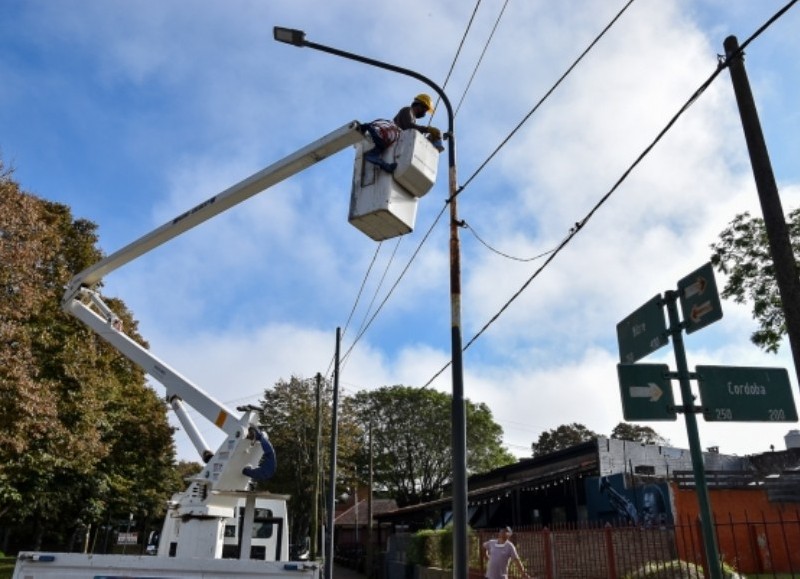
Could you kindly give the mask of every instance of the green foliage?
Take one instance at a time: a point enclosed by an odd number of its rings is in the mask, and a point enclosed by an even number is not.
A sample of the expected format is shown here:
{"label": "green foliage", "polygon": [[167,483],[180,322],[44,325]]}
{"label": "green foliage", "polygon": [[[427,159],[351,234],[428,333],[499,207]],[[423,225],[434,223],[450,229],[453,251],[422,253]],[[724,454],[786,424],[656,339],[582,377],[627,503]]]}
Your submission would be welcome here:
{"label": "green foliage", "polygon": [[16,563],[16,558],[10,557],[5,557],[0,551],[0,579],[11,579],[13,575],[14,568]]}
{"label": "green foliage", "polygon": [[[598,434],[579,423],[572,423],[563,425],[540,434],[538,441],[532,444],[532,453],[534,457],[565,449],[578,444],[597,438]],[[669,440],[663,437],[650,427],[622,422],[615,426],[611,433],[610,438],[635,442],[644,444],[669,445]]]}
{"label": "green foliage", "polygon": [[554,429],[541,433],[537,442],[532,443],[532,456],[536,457],[560,450],[597,438],[599,436],[582,424],[576,423],[566,425],[562,425]]}
{"label": "green foliage", "polygon": [[649,562],[635,571],[625,575],[624,579],[671,579],[675,578],[700,579],[704,577],[701,567],[694,564],[678,560],[668,561]]}
{"label": "green foliage", "polygon": [[[502,441],[503,428],[495,422],[490,408],[484,403],[475,404],[467,399],[466,404],[467,443],[467,466],[469,475],[488,472],[497,468],[516,462],[516,458],[504,449]],[[452,396],[447,395],[449,405]]]}
{"label": "green foliage", "polygon": [[[320,424],[319,464],[323,469],[328,469],[330,452],[332,404],[332,384],[322,379],[320,383],[320,401],[318,414],[316,379],[303,379],[293,376],[290,380],[278,382],[264,394],[262,425],[275,449],[278,465],[275,476],[266,483],[271,491],[291,495],[289,506],[291,521],[292,542],[299,543],[309,534],[314,510],[315,491],[322,492],[314,460],[317,449],[317,425]],[[356,477],[353,455],[362,438],[357,426],[348,415],[346,407],[340,405],[338,428],[337,467],[341,489],[353,483]]]}
{"label": "green foliage", "polygon": [[446,528],[438,530],[420,530],[412,536],[407,553],[407,561],[413,564],[426,567],[445,569],[453,569],[453,534],[452,525],[448,525]]}
{"label": "green foliage", "polygon": [[192,461],[180,460],[175,467],[178,475],[182,481],[194,476],[203,469],[203,465],[197,462]]}
{"label": "green foliage", "polygon": [[[0,330],[0,525],[15,529],[14,538],[27,537],[26,548],[38,548],[44,543],[61,547],[74,538],[78,528],[134,513],[140,519],[161,515],[166,498],[182,483],[173,474],[174,447],[164,405],[146,383],[142,372],[74,318],[68,316],[59,308],[63,290],[72,275],[100,259],[94,223],[73,219],[68,207],[23,193],[0,164]],[[106,300],[125,323],[127,333],[144,345],[132,317],[120,300]]]}
{"label": "green foliage", "polygon": [[[366,437],[371,428],[374,477],[377,486],[385,488],[400,506],[430,501],[441,497],[444,487],[450,483],[452,475],[451,430],[451,396],[432,390],[396,385],[358,393],[347,401],[358,420]],[[514,458],[502,447],[502,428],[495,423],[487,405],[466,402],[467,436],[467,469],[469,474],[484,472],[514,462]],[[367,452],[369,445],[365,438],[361,446],[359,463],[363,473],[369,459]]]}
{"label": "green foliage", "polygon": [[[670,561],[663,561],[649,562],[637,570],[625,575],[623,579],[704,579],[704,574],[702,568],[698,565],[680,560],[672,560]],[[723,562],[722,569],[722,574],[725,579],[738,579],[741,577],[734,568]]]}
{"label": "green foliage", "polygon": [[[758,322],[759,327],[751,336],[751,341],[766,352],[777,353],[782,337],[787,333],[787,329],[765,226],[763,219],[751,217],[748,212],[736,216],[720,234],[718,242],[711,245],[712,252],[711,261],[715,268],[729,277],[721,293],[722,297],[741,304],[752,302],[752,317]],[[800,208],[789,213],[787,224],[795,262],[800,261]]]}
{"label": "green foliage", "polygon": [[428,548],[429,538],[435,535],[437,531],[429,529],[419,531],[412,535],[406,552],[406,558],[407,562],[415,565],[426,566],[430,566],[430,558],[428,554]]}
{"label": "green foliage", "polygon": [[614,439],[664,446],[669,445],[669,440],[663,437],[650,427],[621,422],[612,430],[610,438]]}

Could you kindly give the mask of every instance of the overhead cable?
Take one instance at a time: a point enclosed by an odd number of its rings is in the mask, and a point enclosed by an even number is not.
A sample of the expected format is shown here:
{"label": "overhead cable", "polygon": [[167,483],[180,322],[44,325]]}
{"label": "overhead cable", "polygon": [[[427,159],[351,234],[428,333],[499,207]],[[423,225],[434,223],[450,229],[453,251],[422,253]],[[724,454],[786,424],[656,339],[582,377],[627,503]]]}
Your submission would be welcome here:
{"label": "overhead cable", "polygon": [[380,304],[363,328],[358,334],[348,349],[342,357],[342,359],[348,357],[355,346],[360,339],[366,332],[369,327],[373,322],[395,290],[409,269],[411,265],[428,239],[447,208],[447,204],[444,204],[442,208],[438,214],[404,267]]}
{"label": "overhead cable", "polygon": [[[567,235],[547,259],[506,302],[463,347],[461,351],[466,351],[508,308],[529,286],[532,282],[555,258],[583,228],[589,220],[620,186],[647,155],[652,151],[655,146],[674,125],[677,121],[707,89],[732,60],[740,56],[744,47],[760,35],[799,0],[791,0],[745,41],[736,52],[726,57],[720,57],[718,65],[714,72],[698,87],[667,123],[648,146],[642,151],[614,184],[591,209],[584,218],[576,222]],[[451,365],[449,361],[421,387],[426,388]]]}
{"label": "overhead cable", "polygon": [[370,263],[364,276],[363,277],[361,285],[345,324],[341,334],[342,338],[345,336],[351,320],[358,305],[366,284],[368,278],[382,246],[382,241],[377,246]]}
{"label": "overhead cable", "polygon": [[[476,15],[481,3],[481,0],[477,0],[474,8],[459,45],[448,72],[442,86],[443,89],[446,88],[452,74],[461,52]],[[437,94],[436,106],[434,107],[434,111],[431,115],[429,123],[432,122],[433,117],[440,101],[440,97]]]}
{"label": "overhead cable", "polygon": [[[356,333],[356,340],[354,340],[353,345],[358,338],[362,334],[370,314],[388,273],[396,255],[398,249],[403,238],[402,237],[398,237],[391,256],[387,262],[382,275],[374,292],[371,300],[365,311],[358,329]],[[341,357],[340,362],[343,368],[352,350],[351,347],[345,355]]]}
{"label": "overhead cable", "polygon": [[495,149],[477,169],[458,189],[453,197],[459,195],[486,166],[520,129],[576,67],[580,62],[594,47],[619,19],[626,10],[630,7],[634,0],[629,0],[623,7],[599,34],[570,66],[555,83],[517,125]]}
{"label": "overhead cable", "polygon": [[[356,337],[342,358],[342,360],[346,360],[359,340],[364,334],[384,305],[393,291],[408,269],[433,229],[440,219],[446,208],[446,203],[445,205],[420,243],[407,264],[385,298],[381,303],[379,307],[373,315],[367,322],[366,317],[374,302],[375,297],[377,297],[377,289],[374,295],[373,300],[370,305]],[[448,83],[459,57],[478,10],[482,0],[477,0],[474,8],[458,47],[445,80],[442,86],[446,87]],[[348,318],[348,325],[358,301],[358,297],[356,303]],[[331,371],[333,360],[325,374],[328,375]],[[395,253],[398,247],[395,246]],[[393,251],[392,259],[395,256]],[[369,270],[366,275],[369,276]],[[430,116],[432,121],[433,115]],[[384,275],[388,269],[388,265]],[[362,286],[366,280],[366,276]],[[508,0],[505,1],[507,5]],[[372,265],[369,266],[371,270]],[[437,100],[437,106],[439,101]]]}
{"label": "overhead cable", "polygon": [[472,226],[469,225],[466,221],[462,221],[463,226],[469,230],[478,241],[488,249],[494,253],[511,260],[523,262],[528,262],[537,260],[555,251],[555,249],[552,249],[534,256],[526,258],[523,258],[504,253],[491,246],[479,236]]}
{"label": "overhead cable", "polygon": [[483,59],[492,40],[496,30],[510,0],[505,0],[505,1],[497,18],[490,34],[486,42],[479,58],[474,68],[469,80],[455,109],[454,116],[457,116],[466,95],[483,60]]}

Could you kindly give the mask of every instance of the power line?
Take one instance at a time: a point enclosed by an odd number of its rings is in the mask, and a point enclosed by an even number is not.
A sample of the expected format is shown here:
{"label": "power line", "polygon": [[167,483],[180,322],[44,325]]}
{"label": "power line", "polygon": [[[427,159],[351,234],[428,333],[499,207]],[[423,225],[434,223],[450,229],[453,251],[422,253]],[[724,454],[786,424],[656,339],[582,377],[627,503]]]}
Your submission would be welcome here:
{"label": "power line", "polygon": [[[720,57],[717,68],[694,92],[644,150],[636,158],[612,186],[591,209],[584,218],[576,222],[567,235],[547,259],[510,298],[463,347],[463,352],[482,335],[523,292],[532,282],[555,258],[583,228],[599,209],[629,176],[632,172],[674,125],[677,121],[708,88],[725,68],[729,66],[730,61],[739,56],[742,52],[744,47],[760,35],[799,0],[792,0],[775,14],[740,46],[739,50],[726,58]],[[451,361],[444,365],[422,388],[426,388],[451,365]]]}
{"label": "power line", "polygon": [[[512,131],[478,169],[456,193],[457,196],[491,160],[552,93],[602,37],[621,16],[634,0],[630,0],[582,53],[578,58],[559,79],[556,83]],[[353,342],[343,356],[342,360],[348,358],[355,346],[378,315],[418,254],[421,248],[446,209],[446,204],[436,218],[432,225],[378,308],[359,332]],[[480,4],[480,0],[478,0],[466,29],[447,77],[445,84],[448,81],[455,65]],[[482,59],[509,1],[506,0],[488,40],[481,55]],[[447,365],[424,386],[425,387],[443,371],[447,368]],[[330,374],[333,361],[325,374]],[[473,72],[473,77],[480,64],[480,60]],[[463,102],[466,92],[466,88],[459,104]],[[552,250],[541,255],[545,255],[557,250]]]}
{"label": "power line", "polygon": [[[362,293],[383,243],[384,242],[380,242],[377,248],[372,260],[362,281],[361,287],[355,300],[347,321],[341,335],[341,340],[345,336],[351,320],[359,302]],[[370,311],[379,291],[385,277],[392,263],[401,239],[398,239],[391,256],[384,270],[384,273],[373,295],[373,297],[366,311]],[[335,356],[332,356],[327,369],[322,375],[328,376],[332,371],[333,366],[335,362]],[[363,318],[357,334],[358,335],[364,323]]]}
{"label": "power line", "polygon": [[[597,43],[635,0],[629,0],[626,4],[559,79],[556,83],[512,131],[487,159],[482,164],[474,174],[456,191],[457,196],[491,160],[499,151],[554,91],[558,86],[572,71],[585,56]],[[342,361],[348,357],[357,343],[375,319],[408,269],[418,253],[422,245],[430,234],[432,229],[429,229],[421,243],[376,311],[356,337],[342,358]],[[459,56],[467,35],[471,27],[481,1],[478,0],[466,29],[447,77],[445,85],[449,79]],[[485,53],[508,3],[506,0],[497,19],[470,80],[470,84]],[[432,227],[436,225],[445,209],[444,207],[433,223]],[[469,87],[469,83],[459,103],[459,108]],[[325,375],[331,371],[330,365]]]}
{"label": "power line", "polygon": [[400,236],[396,241],[394,249],[390,258],[387,262],[387,264],[377,286],[372,299],[367,307],[359,327],[357,334],[360,334],[364,327],[370,311],[371,311],[379,292],[380,288],[382,287],[391,266],[393,262],[402,239]]}
{"label": "power line", "polygon": [[364,276],[360,287],[342,332],[342,338],[346,333],[350,322],[357,307],[369,276],[382,246],[382,241],[377,246],[375,252]]}
{"label": "power line", "polygon": [[[438,223],[447,208],[447,203],[445,203],[427,231],[393,284],[373,314],[361,327],[353,341],[349,347],[341,357],[341,360],[346,360],[351,354],[353,350],[375,320],[378,315],[382,310],[397,287],[410,268],[411,265],[416,258]],[[332,360],[324,375],[329,376],[332,371],[332,367],[335,360]]]}
{"label": "power line", "polygon": [[[383,277],[366,312],[360,328],[355,339],[340,360],[344,361],[350,356],[355,346],[375,319],[402,278],[419,252],[421,248],[440,219],[446,208],[446,203],[420,243],[398,278],[371,318],[367,321],[367,317],[384,279]],[[443,87],[446,87],[453,72],[477,13],[482,0],[477,0],[474,8],[458,47],[457,50],[443,84]],[[348,318],[348,324],[358,302],[358,297]],[[332,371],[333,359],[324,375],[328,375]],[[362,284],[362,290],[367,277],[369,274],[369,269]],[[484,54],[488,45],[491,40],[491,35],[484,49]],[[467,90],[465,90],[460,101],[459,106],[463,100]],[[508,0],[506,0],[501,13],[505,10]],[[388,264],[383,276],[388,272]],[[400,241],[398,240],[398,245],[395,246],[395,253]],[[394,251],[392,257],[389,263],[394,259]],[[434,118],[432,113],[430,121]],[[495,29],[498,26],[496,22]],[[437,97],[437,106],[439,101]],[[358,292],[360,297],[361,291]],[[492,34],[495,32],[493,28]],[[498,16],[498,23],[500,18]],[[475,73],[473,71],[473,78]]]}
{"label": "power line", "polygon": [[[446,88],[461,52],[476,15],[481,3],[481,0],[477,0],[473,11],[460,42],[457,50],[443,84],[443,89]],[[434,113],[432,113],[429,123],[431,123],[435,114],[436,107],[434,107]],[[436,105],[438,106],[439,101],[441,100],[439,96],[437,96]]]}
{"label": "power line", "polygon": [[[391,257],[387,262],[386,266],[373,295],[372,299],[366,309],[362,318],[361,323],[357,332],[357,337],[361,335],[364,329],[371,311],[381,289],[398,250],[402,237],[399,237],[396,242]],[[347,353],[341,360],[342,367],[345,364],[352,349],[347,351]],[[330,366],[328,370],[330,372]]]}
{"label": "power line", "polygon": [[528,262],[537,260],[555,251],[556,250],[552,249],[534,256],[527,258],[518,257],[502,252],[491,246],[480,237],[472,226],[465,221],[462,222],[464,228],[468,229],[478,241],[491,251],[496,254],[511,260],[523,262]]}
{"label": "power line", "polygon": [[467,84],[463,92],[458,104],[455,109],[454,116],[457,116],[466,95],[482,62],[491,41],[508,4],[509,0],[505,0],[505,1],[497,18],[490,34],[486,42],[479,58]]}
{"label": "power line", "polygon": [[455,195],[459,195],[474,179],[509,141],[550,96],[555,90],[577,66],[580,62],[586,56],[632,4],[635,0],[629,0],[615,16],[570,66],[555,83],[517,125],[455,193]]}

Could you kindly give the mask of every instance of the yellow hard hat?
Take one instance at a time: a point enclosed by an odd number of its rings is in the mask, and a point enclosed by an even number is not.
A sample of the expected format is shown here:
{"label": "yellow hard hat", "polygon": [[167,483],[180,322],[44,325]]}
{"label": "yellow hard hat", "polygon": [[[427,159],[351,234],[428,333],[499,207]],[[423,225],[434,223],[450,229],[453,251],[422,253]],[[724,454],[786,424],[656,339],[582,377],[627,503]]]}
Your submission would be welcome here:
{"label": "yellow hard hat", "polygon": [[433,112],[432,98],[428,94],[422,93],[417,95],[414,99],[414,101],[423,104],[426,108],[428,112]]}

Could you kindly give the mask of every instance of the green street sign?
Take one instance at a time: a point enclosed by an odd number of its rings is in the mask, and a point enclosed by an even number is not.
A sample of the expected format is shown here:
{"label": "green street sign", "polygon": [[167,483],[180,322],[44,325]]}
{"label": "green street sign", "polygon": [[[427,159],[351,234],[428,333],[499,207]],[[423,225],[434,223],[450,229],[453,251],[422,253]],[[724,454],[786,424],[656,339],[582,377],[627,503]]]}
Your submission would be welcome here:
{"label": "green street sign", "polygon": [[664,364],[617,364],[624,419],[628,421],[673,421],[677,419],[672,388],[668,375],[669,371],[668,366]]}
{"label": "green street sign", "polygon": [[681,307],[686,333],[689,334],[702,328],[722,318],[721,304],[711,263],[709,262],[687,276],[678,282],[678,288]]}
{"label": "green street sign", "polygon": [[617,326],[617,334],[620,356],[620,361],[624,364],[632,364],[668,343],[668,337],[663,308],[663,301],[659,293],[623,320]]}
{"label": "green street sign", "polygon": [[778,368],[711,366],[697,366],[696,370],[704,417],[709,421],[797,422],[798,418],[787,370]]}

